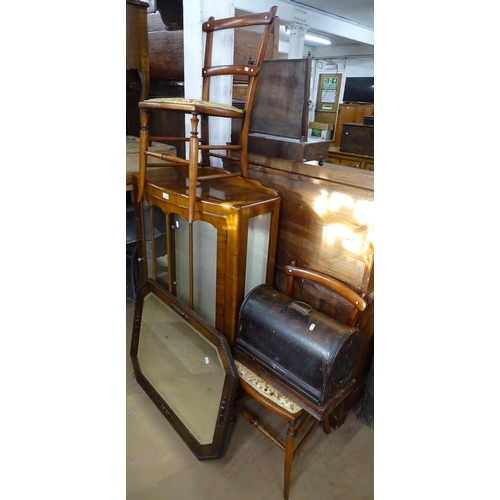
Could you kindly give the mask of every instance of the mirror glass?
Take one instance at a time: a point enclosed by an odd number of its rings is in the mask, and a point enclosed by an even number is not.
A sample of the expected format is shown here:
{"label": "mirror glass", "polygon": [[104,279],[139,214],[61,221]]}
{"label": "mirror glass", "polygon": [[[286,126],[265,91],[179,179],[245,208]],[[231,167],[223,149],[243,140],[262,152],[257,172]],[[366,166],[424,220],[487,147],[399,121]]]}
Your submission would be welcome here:
{"label": "mirror glass", "polygon": [[216,346],[151,291],[144,297],[137,355],[142,373],[200,445],[212,443],[219,416],[219,410],[226,377],[226,372]]}

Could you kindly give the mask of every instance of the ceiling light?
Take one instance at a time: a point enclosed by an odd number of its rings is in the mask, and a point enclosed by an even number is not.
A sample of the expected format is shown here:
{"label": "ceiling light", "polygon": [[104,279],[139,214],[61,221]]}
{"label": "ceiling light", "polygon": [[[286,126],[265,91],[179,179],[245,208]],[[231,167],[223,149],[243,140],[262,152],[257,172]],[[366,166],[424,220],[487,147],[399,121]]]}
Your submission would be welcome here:
{"label": "ceiling light", "polygon": [[331,45],[331,41],[320,37],[307,34],[306,33],[305,38],[306,40],[315,42],[327,45]]}

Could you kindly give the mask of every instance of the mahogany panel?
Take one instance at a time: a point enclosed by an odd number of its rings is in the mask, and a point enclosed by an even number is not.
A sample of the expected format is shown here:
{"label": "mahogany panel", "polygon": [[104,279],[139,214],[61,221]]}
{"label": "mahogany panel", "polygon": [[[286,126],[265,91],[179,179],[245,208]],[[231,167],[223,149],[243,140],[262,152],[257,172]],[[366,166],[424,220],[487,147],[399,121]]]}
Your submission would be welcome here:
{"label": "mahogany panel", "polygon": [[159,31],[149,32],[150,75],[151,78],[162,78],[174,80],[184,80],[184,58],[183,31]]}
{"label": "mahogany panel", "polygon": [[[373,182],[373,172],[363,171],[328,165],[321,167],[286,160],[272,159],[267,162],[266,157],[249,154],[250,164],[249,176],[256,179],[263,185],[278,191],[282,200],[276,261],[277,271],[292,260],[296,260],[296,265],[328,274],[342,281],[358,291],[368,290],[374,259],[373,232],[373,205],[374,201]],[[341,170],[350,170],[347,174]]]}

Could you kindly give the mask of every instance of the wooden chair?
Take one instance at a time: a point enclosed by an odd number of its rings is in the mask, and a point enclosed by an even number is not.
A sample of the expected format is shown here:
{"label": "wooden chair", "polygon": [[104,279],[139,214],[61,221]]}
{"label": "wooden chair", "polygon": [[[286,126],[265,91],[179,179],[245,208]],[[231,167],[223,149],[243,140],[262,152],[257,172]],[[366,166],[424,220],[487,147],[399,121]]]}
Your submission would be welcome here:
{"label": "wooden chair", "polygon": [[[203,83],[201,99],[181,98],[157,98],[145,100],[139,103],[141,121],[140,140],[140,155],[138,189],[138,202],[142,199],[146,177],[147,161],[147,156],[188,166],[189,174],[188,184],[189,202],[189,223],[192,223],[195,206],[197,181],[227,175],[247,177],[248,134],[250,127],[253,102],[261,68],[264,59],[269,38],[274,25],[277,7],[273,6],[268,12],[251,14],[216,20],[212,17],[201,26],[206,35],[204,66],[202,70]],[[213,35],[215,31],[248,27],[263,26],[263,31],[256,58],[247,64],[239,64],[212,66]],[[191,114],[191,137],[150,137],[148,127],[148,109]],[[241,76],[248,77],[248,88],[243,108],[210,101],[210,79],[222,75]],[[209,144],[209,117],[218,117],[241,120],[241,130],[238,144]],[[189,160],[168,154],[148,152],[148,145],[151,140],[162,142],[184,141],[189,143]],[[239,164],[235,172],[221,169],[221,173],[198,177],[198,166],[210,166],[210,156]],[[230,152],[237,152],[240,154],[230,156]],[[224,154],[213,152],[221,150]],[[201,151],[201,162],[198,160]],[[201,137],[198,130],[200,124]]]}
{"label": "wooden chair", "polygon": [[[304,397],[300,397],[293,388],[287,386],[276,379],[264,378],[257,373],[259,369],[257,365],[243,364],[235,353],[235,361],[239,376],[239,385],[242,390],[243,395],[235,401],[235,408],[243,417],[280,448],[285,452],[284,473],[284,499],[288,500],[290,489],[290,479],[293,460],[321,423],[326,434],[330,434],[330,413],[340,406],[352,390],[352,386],[338,395],[321,408],[307,402]],[[293,265],[286,265],[283,269],[287,279],[285,294],[291,297],[293,293],[293,281],[295,277],[305,279],[316,282],[336,292],[353,305],[352,310],[346,322],[346,326],[356,326],[359,312],[364,310],[367,304],[363,297],[336,279],[320,272],[299,268]],[[285,443],[267,429],[243,404],[250,399],[255,400],[265,408],[287,421],[287,427]],[[314,420],[297,445],[296,438],[310,420]]]}

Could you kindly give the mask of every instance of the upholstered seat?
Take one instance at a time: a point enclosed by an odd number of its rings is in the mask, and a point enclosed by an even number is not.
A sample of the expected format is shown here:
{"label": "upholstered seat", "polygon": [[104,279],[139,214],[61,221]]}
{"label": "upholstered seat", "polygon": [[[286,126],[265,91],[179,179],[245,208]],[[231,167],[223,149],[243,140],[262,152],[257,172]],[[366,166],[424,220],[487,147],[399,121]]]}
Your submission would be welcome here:
{"label": "upholstered seat", "polygon": [[303,409],[295,402],[276,389],[264,379],[256,374],[237,360],[234,361],[239,375],[242,381],[249,385],[262,395],[292,414],[300,412]]}
{"label": "upholstered seat", "polygon": [[175,109],[187,112],[197,112],[210,114],[211,111],[215,112],[218,117],[220,113],[229,113],[235,117],[239,117],[243,114],[243,110],[234,106],[205,100],[175,97],[173,98],[154,98],[143,101],[143,107],[148,107],[147,105],[151,105],[149,107],[154,108],[154,104],[158,102],[159,106],[167,104],[171,106],[175,106]]}

